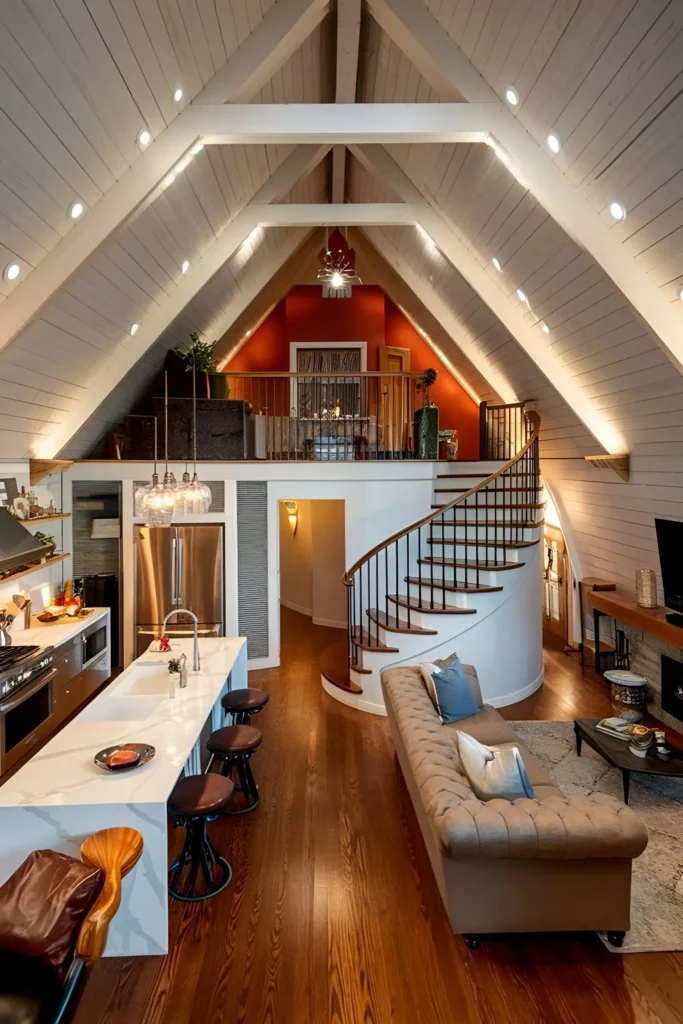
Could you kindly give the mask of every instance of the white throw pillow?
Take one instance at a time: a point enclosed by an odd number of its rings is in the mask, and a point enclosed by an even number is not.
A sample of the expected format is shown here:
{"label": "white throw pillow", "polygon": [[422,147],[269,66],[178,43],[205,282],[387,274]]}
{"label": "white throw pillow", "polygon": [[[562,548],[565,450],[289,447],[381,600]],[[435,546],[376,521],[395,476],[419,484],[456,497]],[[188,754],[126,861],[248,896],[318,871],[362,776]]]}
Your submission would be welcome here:
{"label": "white throw pillow", "polygon": [[479,799],[485,801],[497,798],[511,801],[521,798],[534,798],[535,795],[522,758],[517,747],[487,747],[465,732],[458,730],[457,734],[460,759],[474,794]]}
{"label": "white throw pillow", "polygon": [[432,676],[433,673],[439,671],[438,665],[432,663],[420,663],[420,669],[425,687],[435,709],[439,715],[440,719],[443,721],[439,707],[439,703],[434,682]]}

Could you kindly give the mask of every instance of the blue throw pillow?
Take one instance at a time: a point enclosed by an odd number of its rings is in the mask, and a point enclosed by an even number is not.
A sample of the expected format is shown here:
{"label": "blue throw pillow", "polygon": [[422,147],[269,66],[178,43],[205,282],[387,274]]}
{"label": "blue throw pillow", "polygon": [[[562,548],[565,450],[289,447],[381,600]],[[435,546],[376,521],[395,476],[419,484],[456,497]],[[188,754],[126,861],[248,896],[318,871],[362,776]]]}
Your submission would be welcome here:
{"label": "blue throw pillow", "polygon": [[423,674],[428,691],[443,724],[454,722],[478,713],[479,709],[471,691],[461,660],[457,659],[446,669],[438,669],[435,665],[424,666]]}

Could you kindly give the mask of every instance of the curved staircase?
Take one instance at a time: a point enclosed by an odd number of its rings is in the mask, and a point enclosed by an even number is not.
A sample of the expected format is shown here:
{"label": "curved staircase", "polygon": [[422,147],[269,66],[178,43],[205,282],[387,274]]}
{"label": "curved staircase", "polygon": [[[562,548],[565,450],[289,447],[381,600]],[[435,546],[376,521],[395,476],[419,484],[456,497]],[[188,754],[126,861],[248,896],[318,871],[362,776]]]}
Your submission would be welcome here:
{"label": "curved staircase", "polygon": [[349,595],[348,673],[341,679],[323,668],[323,685],[334,696],[348,704],[377,713],[384,713],[380,671],[394,665],[431,660],[458,651],[462,659],[476,663],[486,700],[500,707],[533,691],[542,681],[540,528],[543,524],[538,455],[539,416],[533,412],[525,414],[520,407],[516,430],[482,447],[487,453],[504,451],[508,458],[475,464],[468,473],[463,463],[439,463],[439,468],[452,465],[454,471],[437,475],[432,512],[372,548],[349,569],[343,579]]}

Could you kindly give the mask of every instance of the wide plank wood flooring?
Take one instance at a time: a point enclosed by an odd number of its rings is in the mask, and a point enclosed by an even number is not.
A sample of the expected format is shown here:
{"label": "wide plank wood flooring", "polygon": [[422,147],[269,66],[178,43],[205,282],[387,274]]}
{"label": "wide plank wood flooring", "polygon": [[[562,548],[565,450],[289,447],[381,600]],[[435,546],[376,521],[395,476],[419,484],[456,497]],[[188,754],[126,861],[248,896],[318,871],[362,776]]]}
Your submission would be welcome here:
{"label": "wide plank wood flooring", "polygon": [[[215,899],[194,906],[170,902],[171,949],[167,957],[104,961],[96,966],[76,1016],[76,1024],[449,1024],[682,1024],[683,1018],[683,956],[668,954],[615,955],[608,952],[594,934],[491,938],[475,953],[450,931],[403,781],[395,763],[387,720],[349,710],[322,692],[317,664],[320,651],[340,635],[287,610],[283,611],[282,668],[251,674],[250,681],[271,691],[271,702],[255,722],[264,732],[264,745],[252,764],[261,788],[261,805],[253,815],[215,822],[211,834],[235,868],[232,885]],[[610,711],[603,682],[591,672],[580,673],[577,655],[565,655],[548,636],[545,684],[538,693],[504,712],[508,718],[568,719]]]}

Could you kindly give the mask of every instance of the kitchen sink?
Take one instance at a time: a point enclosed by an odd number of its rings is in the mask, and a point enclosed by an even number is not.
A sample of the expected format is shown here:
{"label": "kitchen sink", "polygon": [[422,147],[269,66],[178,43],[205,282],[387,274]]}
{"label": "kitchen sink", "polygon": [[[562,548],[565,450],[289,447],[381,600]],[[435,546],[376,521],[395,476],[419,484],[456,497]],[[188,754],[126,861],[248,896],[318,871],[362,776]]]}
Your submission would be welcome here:
{"label": "kitchen sink", "polygon": [[116,694],[135,696],[158,695],[169,696],[170,678],[166,666],[155,666],[147,668],[139,666],[131,675],[123,679],[115,689]]}

